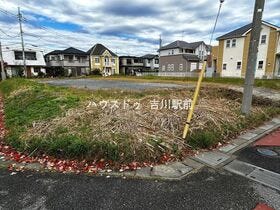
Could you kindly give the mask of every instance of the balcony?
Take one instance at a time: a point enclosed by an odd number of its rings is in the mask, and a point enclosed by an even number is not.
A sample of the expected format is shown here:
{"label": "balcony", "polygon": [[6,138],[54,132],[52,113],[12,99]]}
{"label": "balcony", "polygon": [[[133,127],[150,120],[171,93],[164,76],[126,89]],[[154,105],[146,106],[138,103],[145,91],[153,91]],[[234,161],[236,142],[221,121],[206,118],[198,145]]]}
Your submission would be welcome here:
{"label": "balcony", "polygon": [[66,67],[69,66],[69,67],[74,66],[81,67],[85,66],[89,66],[89,60],[64,60],[63,62],[62,60],[62,65]]}
{"label": "balcony", "polygon": [[112,63],[108,62],[104,62],[104,66],[107,67],[111,67],[112,65]]}
{"label": "balcony", "polygon": [[54,66],[71,67],[89,67],[89,60],[50,60],[52,61],[48,61],[48,66]]}

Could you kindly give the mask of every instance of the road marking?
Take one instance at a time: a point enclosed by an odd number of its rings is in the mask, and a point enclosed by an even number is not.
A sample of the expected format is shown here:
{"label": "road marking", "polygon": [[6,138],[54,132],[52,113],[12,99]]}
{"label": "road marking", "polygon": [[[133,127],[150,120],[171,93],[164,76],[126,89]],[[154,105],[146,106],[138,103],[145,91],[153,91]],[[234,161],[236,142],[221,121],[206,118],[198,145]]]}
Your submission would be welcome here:
{"label": "road marking", "polygon": [[280,191],[280,174],[267,170],[251,164],[236,160],[235,160],[230,163],[223,168],[231,172],[245,177],[252,180]]}
{"label": "road marking", "polygon": [[252,210],[274,210],[274,209],[265,204],[259,203],[261,204],[259,204]]}

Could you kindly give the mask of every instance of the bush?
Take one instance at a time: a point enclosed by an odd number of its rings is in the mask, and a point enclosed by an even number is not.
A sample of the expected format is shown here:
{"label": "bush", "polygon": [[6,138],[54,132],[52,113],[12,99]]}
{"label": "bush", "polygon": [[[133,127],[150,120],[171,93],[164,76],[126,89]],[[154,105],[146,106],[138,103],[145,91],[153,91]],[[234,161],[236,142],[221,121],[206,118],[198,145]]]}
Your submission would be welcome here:
{"label": "bush", "polygon": [[188,141],[191,146],[195,148],[204,148],[204,149],[214,145],[219,141],[220,134],[212,131],[201,131],[193,134],[189,137],[189,141]]}
{"label": "bush", "polygon": [[95,69],[91,71],[90,70],[90,75],[102,75],[100,69]]}
{"label": "bush", "polygon": [[66,71],[61,67],[50,67],[46,69],[46,76],[49,77],[63,77],[68,76]]}

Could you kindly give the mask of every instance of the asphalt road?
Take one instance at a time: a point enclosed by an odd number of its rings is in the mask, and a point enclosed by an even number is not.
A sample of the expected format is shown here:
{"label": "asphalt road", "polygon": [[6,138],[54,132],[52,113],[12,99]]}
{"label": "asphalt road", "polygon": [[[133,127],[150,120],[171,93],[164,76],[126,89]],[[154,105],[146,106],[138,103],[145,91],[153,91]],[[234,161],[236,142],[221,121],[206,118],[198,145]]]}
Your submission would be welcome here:
{"label": "asphalt road", "polygon": [[[280,149],[279,145],[280,135],[280,129],[277,130],[267,135],[255,142],[251,144],[247,147],[239,151],[235,154],[238,158],[238,160],[240,160],[260,167],[274,172],[280,174]],[[272,154],[271,156],[271,152],[263,152],[265,153],[260,152],[260,149],[264,149],[268,151],[272,151],[273,156]]]}
{"label": "asphalt road", "polygon": [[275,156],[277,157],[263,155],[257,151],[258,150],[256,149],[261,147],[256,147],[250,146],[246,148],[245,148],[236,154],[238,156],[238,160],[239,160],[255,165],[260,167],[280,174],[280,156]]}
{"label": "asphalt road", "polygon": [[[176,84],[160,83],[151,83],[135,82],[111,80],[106,80],[86,79],[61,79],[57,80],[45,80],[40,82],[45,83],[52,85],[68,87],[85,88],[93,90],[100,89],[117,89],[136,90],[152,89],[167,88],[183,88],[187,86],[185,86]],[[191,88],[194,85],[190,85]]]}
{"label": "asphalt road", "polygon": [[222,171],[216,171],[205,168],[200,172],[189,176],[185,179],[181,181],[166,181],[142,180],[115,178],[95,177],[91,177],[83,175],[68,175],[52,173],[42,173],[25,172],[12,175],[6,170],[0,169],[0,209],[96,209],[200,209],[252,209],[260,202],[265,202],[277,209],[280,208],[280,193],[253,182],[245,178]]}

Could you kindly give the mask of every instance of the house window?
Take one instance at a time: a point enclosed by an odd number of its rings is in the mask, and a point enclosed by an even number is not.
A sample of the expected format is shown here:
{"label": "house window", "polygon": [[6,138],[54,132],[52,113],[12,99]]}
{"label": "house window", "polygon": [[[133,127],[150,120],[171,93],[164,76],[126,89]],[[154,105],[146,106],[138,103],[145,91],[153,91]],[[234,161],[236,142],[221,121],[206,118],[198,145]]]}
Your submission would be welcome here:
{"label": "house window", "polygon": [[111,59],[111,61],[114,65],[115,63],[115,59]]}
{"label": "house window", "polygon": [[171,64],[170,69],[172,71],[174,71],[174,64]]}
{"label": "house window", "polygon": [[258,64],[258,68],[259,70],[263,69],[263,67],[264,61],[259,61]]}
{"label": "house window", "polygon": [[167,71],[170,71],[171,69],[171,64],[168,64],[167,67]]}
{"label": "house window", "polygon": [[165,65],[162,66],[162,71],[165,71]]}
{"label": "house window", "polygon": [[85,63],[87,61],[87,57],[86,57],[80,56],[82,57],[78,57],[79,62],[81,63]]}
{"label": "house window", "polygon": [[99,63],[100,62],[99,58],[95,58],[95,63]]}
{"label": "house window", "polygon": [[185,53],[189,53],[193,54],[195,52],[193,50],[185,49]]}
{"label": "house window", "polygon": [[236,47],[236,39],[233,39],[232,42],[232,47]]}
{"label": "house window", "polygon": [[262,35],[261,38],[261,44],[266,44],[266,40],[267,36],[266,35]]}
{"label": "house window", "polygon": [[155,64],[159,64],[159,59],[155,59]]}
{"label": "house window", "polygon": [[[36,52],[25,52],[25,59],[28,60],[37,60],[36,56]],[[15,60],[23,60],[23,55],[22,51],[16,51],[14,52],[15,56]]]}
{"label": "house window", "polygon": [[68,55],[70,56],[64,56],[64,60],[70,62],[74,62],[74,56],[72,55]]}
{"label": "house window", "polygon": [[40,67],[34,67],[34,73],[39,73],[40,71]]}
{"label": "house window", "polygon": [[183,71],[183,64],[180,64],[179,67],[179,71]]}
{"label": "house window", "polygon": [[241,68],[242,63],[241,62],[237,62],[237,70],[240,70]]}
{"label": "house window", "polygon": [[172,50],[171,52],[172,56],[174,54],[174,50]]}
{"label": "house window", "polygon": [[223,70],[226,70],[227,68],[227,64],[223,64]]}
{"label": "house window", "polygon": [[127,59],[127,64],[132,64],[132,60],[131,59]]}
{"label": "house window", "polygon": [[180,49],[180,53],[183,53],[183,49]]}
{"label": "house window", "polygon": [[226,43],[226,48],[229,48],[231,43],[231,40],[227,40]]}
{"label": "house window", "polygon": [[147,62],[150,64],[151,62],[151,60],[149,58]]}
{"label": "house window", "polygon": [[110,63],[109,58],[109,57],[106,56],[104,60],[105,60],[105,65],[109,65],[109,61]]}

